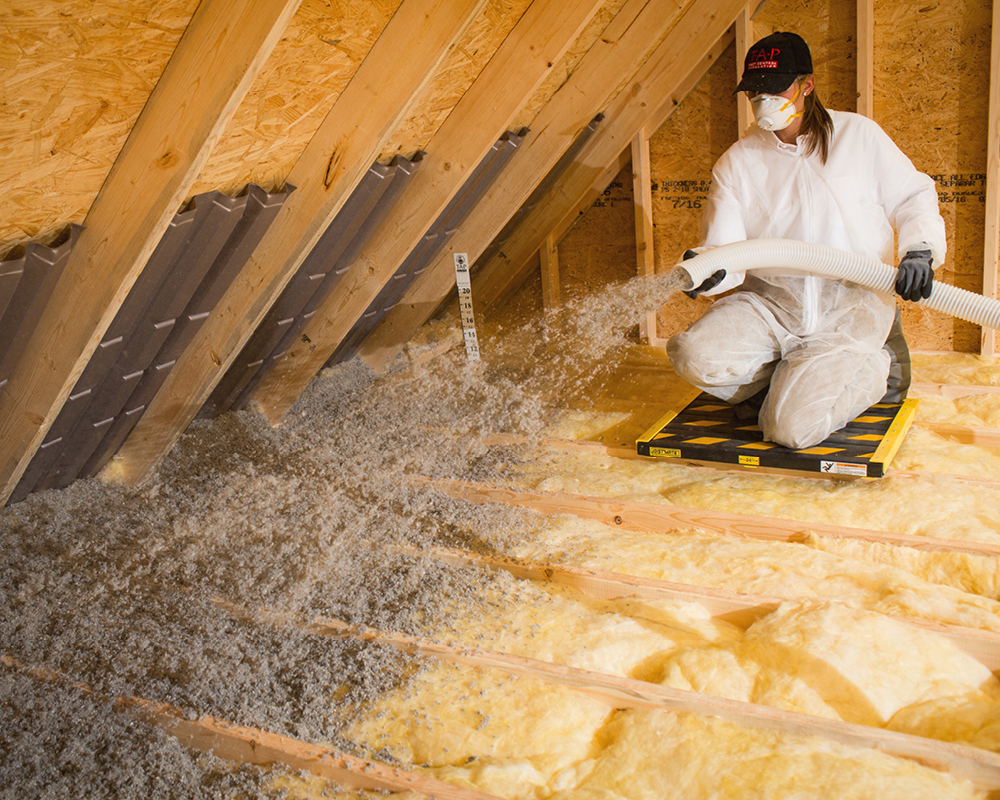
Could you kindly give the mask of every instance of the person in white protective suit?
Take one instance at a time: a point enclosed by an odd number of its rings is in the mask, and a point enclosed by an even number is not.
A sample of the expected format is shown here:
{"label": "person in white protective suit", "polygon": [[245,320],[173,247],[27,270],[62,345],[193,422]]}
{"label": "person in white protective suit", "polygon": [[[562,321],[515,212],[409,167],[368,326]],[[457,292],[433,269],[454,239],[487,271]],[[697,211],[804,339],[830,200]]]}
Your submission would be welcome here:
{"label": "person in white protective suit", "polygon": [[[757,123],[715,163],[703,228],[704,244],[684,255],[747,239],[781,238],[821,244],[893,264],[895,228],[900,258],[895,292],[913,302],[930,296],[934,266],[945,259],[946,240],[934,181],[916,168],[874,121],[853,113],[827,111],[817,98],[809,48],[797,34],[779,31],[751,46],[737,90],[749,94]],[[736,288],[733,293],[715,302],[691,328],[668,341],[668,353],[677,375],[710,394],[734,405],[741,419],[756,415],[766,440],[799,449],[815,445],[881,399],[896,400],[904,397],[909,380],[909,361],[894,300],[854,284],[812,276],[718,271],[688,294],[714,295]]]}

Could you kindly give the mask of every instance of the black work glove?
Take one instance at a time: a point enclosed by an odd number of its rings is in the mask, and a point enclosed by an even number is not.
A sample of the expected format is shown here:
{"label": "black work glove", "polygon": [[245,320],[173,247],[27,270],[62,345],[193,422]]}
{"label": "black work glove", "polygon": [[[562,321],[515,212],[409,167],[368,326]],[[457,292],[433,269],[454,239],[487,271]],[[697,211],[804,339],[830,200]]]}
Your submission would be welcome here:
{"label": "black work glove", "polygon": [[[698,286],[691,290],[684,291],[684,294],[693,299],[697,298],[700,293],[710,290],[718,285],[725,278],[727,273],[725,269],[720,269],[715,272]],[[683,256],[683,260],[689,260],[699,254],[690,249],[684,252]]]}
{"label": "black work glove", "polygon": [[913,302],[928,298],[931,293],[934,274],[932,267],[933,260],[931,251],[926,250],[908,251],[899,263],[895,285],[895,292],[905,299]]}

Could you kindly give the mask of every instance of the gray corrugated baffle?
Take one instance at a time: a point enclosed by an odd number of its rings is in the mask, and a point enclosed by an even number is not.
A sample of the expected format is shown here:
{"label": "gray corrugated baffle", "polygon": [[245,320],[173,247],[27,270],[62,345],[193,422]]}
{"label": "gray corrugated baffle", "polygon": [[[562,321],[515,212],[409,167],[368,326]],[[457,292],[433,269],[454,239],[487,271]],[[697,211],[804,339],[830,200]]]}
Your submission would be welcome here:
{"label": "gray corrugated baffle", "polygon": [[213,418],[226,411],[245,408],[253,392],[295,340],[306,323],[340,280],[394,205],[418,167],[423,155],[419,152],[411,159],[396,156],[388,166],[376,162],[369,169],[303,262],[199,413],[199,418]]}
{"label": "gray corrugated baffle", "polygon": [[418,245],[407,257],[348,333],[325,365],[329,366],[347,360],[354,356],[367,337],[390,310],[395,306],[412,283],[436,258],[438,254],[508,163],[528,131],[524,129],[516,133],[508,132],[503,135],[474,169],[455,195],[427,231]]}
{"label": "gray corrugated baffle", "polygon": [[68,239],[57,246],[47,247],[34,243],[27,244],[23,258],[0,263],[0,392],[5,387],[39,320],[83,227],[75,224],[70,226]]}
{"label": "gray corrugated baffle", "polygon": [[[65,486],[80,476],[85,466],[94,467],[110,458],[107,436],[114,429],[118,447],[123,440],[121,425],[134,426],[146,404],[138,408],[132,399],[140,387],[149,400],[194,332],[188,328],[202,323],[247,259],[288,193],[270,195],[252,186],[248,194],[232,199],[213,191],[196,197],[189,208],[174,217],[119,310],[8,502],[16,502],[36,490]],[[248,206],[258,211],[247,225],[239,225]]]}

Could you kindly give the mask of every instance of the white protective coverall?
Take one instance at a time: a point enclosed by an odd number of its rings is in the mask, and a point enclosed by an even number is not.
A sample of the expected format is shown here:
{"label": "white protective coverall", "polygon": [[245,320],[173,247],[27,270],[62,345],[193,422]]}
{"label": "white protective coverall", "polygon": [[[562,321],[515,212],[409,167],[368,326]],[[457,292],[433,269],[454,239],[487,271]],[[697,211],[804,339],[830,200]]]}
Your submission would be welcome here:
{"label": "white protective coverall", "polygon": [[[716,302],[694,325],[669,341],[668,352],[676,373],[702,390],[736,405],[771,385],[757,418],[766,440],[797,449],[817,444],[884,396],[891,356],[883,349],[895,315],[894,300],[851,283],[804,275],[749,275],[735,271],[705,295],[717,294],[738,287],[736,292]],[[894,265],[893,228],[898,232],[898,253],[929,249],[935,265],[943,263],[947,243],[933,179],[919,172],[875,122],[857,114],[831,111],[834,128],[826,164],[817,152],[808,155],[801,136],[794,145],[783,144],[775,134],[755,127],[716,162],[704,222],[704,249],[755,238],[782,238],[822,244]]]}

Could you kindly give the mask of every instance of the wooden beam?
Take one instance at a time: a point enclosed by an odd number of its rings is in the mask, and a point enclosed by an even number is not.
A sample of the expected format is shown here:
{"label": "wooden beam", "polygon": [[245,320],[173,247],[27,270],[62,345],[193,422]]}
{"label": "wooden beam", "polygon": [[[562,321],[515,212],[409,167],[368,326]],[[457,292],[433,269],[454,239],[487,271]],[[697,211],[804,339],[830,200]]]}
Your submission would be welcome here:
{"label": "wooden beam", "polygon": [[555,239],[550,235],[545,241],[540,251],[540,264],[541,270],[543,306],[545,310],[556,309],[560,304],[560,276],[559,271],[558,248]]}
{"label": "wooden beam", "polygon": [[[166,703],[138,697],[119,697],[109,700],[116,711],[127,711],[176,738],[185,747],[239,764],[249,764],[267,767],[280,764],[294,771],[303,771],[351,788],[387,792],[413,792],[425,797],[449,800],[500,800],[496,796],[457,786],[396,767],[352,756],[329,747],[314,744],[257,728],[231,724],[207,714],[193,720],[182,710]],[[66,683],[66,678],[50,671],[26,667],[8,656],[0,656],[0,663],[24,673],[39,681]],[[89,686],[78,682],[72,684],[84,694],[94,694]]]}
{"label": "wooden beam", "polygon": [[643,65],[629,90],[618,95],[605,113],[607,120],[594,134],[557,184],[505,242],[503,252],[493,257],[477,274],[474,288],[483,314],[489,314],[521,280],[518,268],[537,248],[542,238],[553,230],[591,186],[595,173],[599,173],[625,149],[648,119],[650,107],[658,108],[666,97],[673,98],[689,84],[692,73],[700,77],[707,70],[712,47],[726,32],[742,5],[738,0],[726,0],[715,8],[712,17],[705,16],[705,6],[696,6],[675,27],[654,54]]}
{"label": "wooden beam", "polygon": [[532,490],[521,490],[453,480],[413,479],[417,482],[426,482],[446,495],[476,503],[501,503],[527,508],[545,515],[570,514],[628,530],[651,532],[679,529],[697,529],[734,537],[783,542],[802,541],[812,534],[822,538],[856,540],[877,544],[899,546],[929,552],[954,552],[995,558],[1000,556],[1000,545],[986,543],[932,538],[777,518],[751,516],[711,510],[686,508],[663,504]]}
{"label": "wooden beam", "polygon": [[910,385],[910,391],[922,395],[937,396],[952,400],[964,397],[985,394],[1000,394],[1000,387],[968,384],[964,385],[954,384],[922,383],[915,382]]}
{"label": "wooden beam", "polygon": [[75,247],[39,323],[0,398],[0,506],[10,496],[148,258],[191,188],[213,147],[296,10],[301,0],[202,0],[194,14],[85,219],[85,229]]}
{"label": "wooden beam", "polygon": [[[983,293],[986,297],[997,299],[1000,262],[1000,2],[993,0],[991,60],[989,91],[989,112],[987,154],[984,250]],[[984,326],[982,330],[981,354],[990,357],[996,355],[996,331]]]}
{"label": "wooden beam", "polygon": [[874,119],[874,0],[857,0],[857,14],[857,113]]}
{"label": "wooden beam", "polygon": [[[484,6],[487,0],[404,0],[288,174],[288,183],[297,187],[285,203],[252,256],[176,366],[120,452],[118,460],[126,483],[142,482],[157,467],[198,411],[287,283],[386,144],[396,127],[404,120],[439,66]],[[406,69],[400,69],[401,54],[406,53]]]}
{"label": "wooden beam", "polygon": [[[687,96],[693,90],[712,64],[716,63],[733,41],[735,28],[731,26],[723,36],[712,47],[701,65],[691,71],[677,92],[667,97],[643,125],[646,130],[655,132],[664,124]],[[562,239],[574,223],[579,219],[615,178],[631,161],[631,147],[622,150],[618,157],[609,163],[602,174],[581,197],[557,225],[552,233],[558,242]]]}
{"label": "wooden beam", "polygon": [[[649,277],[655,276],[655,257],[653,227],[652,182],[648,130],[643,126],[636,134],[631,143],[631,153],[634,205],[634,220],[637,272],[638,276]],[[657,311],[646,312],[645,317],[640,322],[640,335],[642,340],[655,347],[666,347],[666,340],[659,338],[657,334]]]}
{"label": "wooden beam", "polygon": [[253,400],[276,425],[409,254],[457,192],[470,173],[494,145],[601,6],[603,0],[566,0],[560,3],[533,2],[480,75],[436,133],[421,166],[402,201],[303,330],[301,338],[310,344],[294,344],[254,393]]}
{"label": "wooden beam", "polygon": [[[516,158],[465,221],[446,248],[392,312],[388,315],[361,350],[362,357],[376,369],[382,369],[429,316],[454,286],[453,253],[465,252],[474,263],[576,138],[612,99],[619,85],[627,82],[626,95],[634,88],[644,95],[646,87],[636,72],[665,36],[682,54],[691,43],[681,40],[676,31],[698,27],[692,20],[697,17],[702,26],[711,28],[706,0],[689,1],[682,16],[673,4],[629,0],[562,86],[532,121],[532,134],[524,141]],[[551,227],[538,240],[529,256],[534,256]],[[626,148],[628,139],[619,150]]]}
{"label": "wooden beam", "polygon": [[944,438],[964,444],[968,444],[985,447],[1000,447],[1000,429],[994,428],[976,427],[938,423],[925,423],[918,423],[917,427],[931,432]]}
{"label": "wooden beam", "polygon": [[[458,566],[469,566],[492,571],[502,570],[519,579],[551,583],[570,588],[592,598],[603,600],[636,597],[696,604],[705,609],[713,619],[720,620],[744,629],[775,610],[783,599],[767,597],[654,579],[620,573],[604,572],[564,564],[534,563],[519,559],[496,556],[485,556],[468,551],[436,548],[429,551],[433,557],[447,564]],[[1000,654],[996,660],[1000,669]]]}
{"label": "wooden beam", "polygon": [[[743,66],[747,52],[752,44],[756,41],[752,17],[753,13],[753,4],[751,3],[742,9],[735,22],[736,60],[736,83],[742,78]],[[738,126],[738,138],[743,138],[754,120],[752,109],[748,98],[745,93],[740,92],[737,96]]]}
{"label": "wooden beam", "polygon": [[340,620],[319,618],[309,625],[310,632],[341,638],[346,636],[394,647],[402,652],[478,668],[487,668],[568,688],[604,702],[616,709],[637,708],[690,713],[717,718],[736,725],[796,735],[816,736],[851,746],[874,749],[890,755],[908,759],[971,782],[980,790],[992,791],[1000,789],[1000,755],[978,748],[962,745],[740,701],[676,689],[644,681],[608,675],[601,673],[465,645],[456,646],[360,626],[349,626]]}

